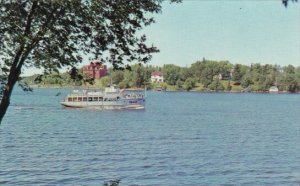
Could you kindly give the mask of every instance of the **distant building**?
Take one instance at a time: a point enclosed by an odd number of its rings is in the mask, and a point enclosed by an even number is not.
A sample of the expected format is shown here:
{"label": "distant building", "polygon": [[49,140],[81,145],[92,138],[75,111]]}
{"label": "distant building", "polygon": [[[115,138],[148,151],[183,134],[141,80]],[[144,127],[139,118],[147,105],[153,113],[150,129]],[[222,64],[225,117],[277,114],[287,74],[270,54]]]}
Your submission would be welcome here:
{"label": "distant building", "polygon": [[276,86],[271,86],[269,90],[269,93],[278,93],[279,91],[278,87]]}
{"label": "distant building", "polygon": [[164,82],[164,79],[162,73],[158,71],[155,71],[151,73],[151,82]]}
{"label": "distant building", "polygon": [[96,79],[100,79],[102,77],[107,75],[107,66],[102,64],[104,63],[99,61],[101,60],[96,60],[92,61],[89,65],[85,65],[83,66],[82,71],[84,76],[87,75],[91,78]]}
{"label": "distant building", "polygon": [[219,80],[230,80],[232,75],[232,73],[230,72],[226,72],[224,73],[220,73],[219,76]]}

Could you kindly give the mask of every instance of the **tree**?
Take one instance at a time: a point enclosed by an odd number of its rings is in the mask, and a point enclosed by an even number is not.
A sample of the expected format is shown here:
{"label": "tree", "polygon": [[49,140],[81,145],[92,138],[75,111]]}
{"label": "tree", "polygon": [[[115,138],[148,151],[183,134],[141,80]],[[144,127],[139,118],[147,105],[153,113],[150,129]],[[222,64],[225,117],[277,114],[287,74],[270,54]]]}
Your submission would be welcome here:
{"label": "tree", "polygon": [[184,81],[189,78],[193,77],[193,76],[192,72],[190,68],[189,68],[184,67],[180,69],[180,80]]}
{"label": "tree", "polygon": [[295,75],[298,80],[300,80],[300,66],[298,67],[297,67],[295,71]]}
{"label": "tree", "polygon": [[287,87],[287,91],[292,92],[297,92],[295,91],[299,90],[299,83],[297,81],[295,76],[290,74],[286,76],[286,82],[285,82]]}
{"label": "tree", "polygon": [[82,83],[82,79],[85,83],[87,81],[85,80],[89,77],[87,77],[81,73],[80,72],[76,67],[72,67],[69,71],[68,73],[71,80],[73,81],[74,85],[81,85]]}
{"label": "tree", "polygon": [[180,76],[180,67],[172,64],[167,64],[163,66],[163,71],[164,81],[170,85],[176,85],[176,83]]}
{"label": "tree", "polygon": [[178,79],[176,82],[176,85],[178,89],[181,89],[183,87],[184,83],[182,80]]}
{"label": "tree", "polygon": [[241,65],[240,64],[236,64],[233,69],[232,75],[232,79],[235,81],[236,81],[237,84],[240,84],[241,79],[243,76],[241,68]]}
{"label": "tree", "polygon": [[217,91],[222,90],[224,90],[225,89],[223,85],[217,77],[208,87],[209,89]]}
{"label": "tree", "polygon": [[199,61],[193,64],[192,65],[190,69],[192,75],[193,74],[196,80],[201,83],[207,88],[209,84],[213,83],[213,79],[215,76],[219,76],[220,74],[226,79],[230,79],[230,71],[232,67],[232,65],[228,62],[230,61],[219,61],[221,62],[209,60],[204,59],[201,61]]}
{"label": "tree", "polygon": [[187,78],[184,83],[183,86],[184,89],[188,91],[195,87],[196,81],[192,78]]}
{"label": "tree", "polygon": [[122,80],[123,82],[124,76],[124,71],[118,70],[114,70],[116,71],[112,71],[111,75],[112,83],[115,84],[119,84]]}
{"label": "tree", "polygon": [[[108,62],[112,64],[115,69],[124,68],[123,61],[129,62],[136,61],[143,63],[148,62],[151,58],[151,53],[159,51],[155,46],[146,46],[146,36],[142,34],[139,38],[136,33],[144,27],[149,25],[154,22],[153,18],[149,17],[150,13],[159,13],[161,10],[161,0],[101,0],[85,1],[75,0],[53,1],[30,0],[26,1],[0,1],[0,47],[1,73],[0,77],[1,85],[0,122],[0,124],[10,103],[11,94],[14,86],[19,79],[20,75],[25,67],[33,67],[42,68],[47,72],[58,71],[58,69],[64,66],[73,66],[77,63],[81,62],[83,55],[89,54],[92,59],[100,59],[104,62]],[[180,0],[170,0],[173,2]]]}
{"label": "tree", "polygon": [[209,84],[211,84],[213,80],[213,76],[212,69],[208,68],[204,68],[201,73],[200,82],[203,83],[204,87],[207,88]]}
{"label": "tree", "polygon": [[295,74],[295,67],[291,65],[287,65],[289,66],[283,68],[284,73],[289,74]]}
{"label": "tree", "polygon": [[120,88],[125,88],[134,87],[134,75],[131,70],[125,70],[124,73],[124,78],[122,82],[119,83],[123,86],[120,86]]}
{"label": "tree", "polygon": [[132,71],[134,72],[134,81],[133,79],[134,83],[135,87],[141,88],[140,87],[144,86],[144,85],[146,82],[145,75],[146,77],[145,72],[145,70],[143,66],[138,64],[133,66],[134,67]]}
{"label": "tree", "polygon": [[296,75],[289,74],[286,74],[279,76],[277,79],[278,88],[281,90],[292,92],[294,92],[298,90],[299,90],[300,86],[300,82],[298,82],[295,76]]}
{"label": "tree", "polygon": [[260,91],[268,91],[270,87],[274,85],[275,84],[274,81],[270,75],[268,75],[262,74],[264,75],[260,75],[259,82],[258,80],[257,85]]}
{"label": "tree", "polygon": [[82,79],[85,86],[88,82],[89,85],[94,85],[95,83],[95,79],[88,74],[83,74]]}
{"label": "tree", "polygon": [[106,77],[102,77],[100,80],[101,83],[101,87],[106,87],[111,84],[111,78],[108,76],[104,76]]}

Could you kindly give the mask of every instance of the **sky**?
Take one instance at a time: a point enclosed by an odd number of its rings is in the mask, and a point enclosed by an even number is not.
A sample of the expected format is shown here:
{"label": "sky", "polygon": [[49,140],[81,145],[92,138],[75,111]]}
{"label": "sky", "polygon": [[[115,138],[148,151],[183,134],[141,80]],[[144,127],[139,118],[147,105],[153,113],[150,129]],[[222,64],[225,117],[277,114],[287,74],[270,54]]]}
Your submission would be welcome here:
{"label": "sky", "polygon": [[[272,64],[283,66],[290,64],[300,67],[300,3],[294,3],[290,2],[287,8],[282,5],[281,0],[185,0],[181,3],[172,3],[165,1],[162,5],[162,13],[153,15],[157,22],[145,28],[141,32],[146,34],[148,43],[158,47],[161,52],[153,54],[152,61],[147,64],[157,66],[162,66],[165,64],[173,64],[184,67],[188,67],[193,63],[204,58],[218,61],[227,60],[233,64],[241,64],[250,65],[251,63]],[[40,73],[38,69],[25,69],[25,75],[31,75],[35,73]],[[90,63],[87,58],[81,65]]]}
{"label": "sky", "polygon": [[283,66],[290,64],[296,66],[300,66],[300,57],[299,53],[300,49],[300,3],[292,3],[286,8],[282,5],[281,0],[229,0],[225,1],[217,0],[183,0],[182,3],[176,4],[164,3],[162,13],[156,16],[156,23],[145,29],[145,32],[148,38],[148,42],[152,43],[160,49],[160,53],[153,55],[153,61],[149,64],[160,66],[164,64],[176,64],[180,66],[189,66],[193,63],[204,58],[218,61],[223,60],[227,60],[234,64],[238,63],[248,65],[252,63],[271,64],[275,64]]}

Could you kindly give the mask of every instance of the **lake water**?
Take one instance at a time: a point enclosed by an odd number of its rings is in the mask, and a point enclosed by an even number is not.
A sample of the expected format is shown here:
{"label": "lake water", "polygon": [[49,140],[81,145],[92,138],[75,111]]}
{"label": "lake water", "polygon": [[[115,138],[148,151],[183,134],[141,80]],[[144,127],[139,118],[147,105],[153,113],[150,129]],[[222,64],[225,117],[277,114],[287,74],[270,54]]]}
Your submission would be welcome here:
{"label": "lake water", "polygon": [[[98,111],[71,109],[66,109],[60,106],[59,101],[66,95],[69,90],[52,89],[35,89],[33,93],[28,93],[16,90],[12,98],[11,105],[0,127],[0,185],[100,185],[109,180],[121,179],[121,185],[141,185],[145,186],[160,185],[190,185],[300,185],[300,94],[244,94],[176,92],[147,92],[146,110],[132,111]],[[59,96],[54,95],[59,91],[63,93]]]}

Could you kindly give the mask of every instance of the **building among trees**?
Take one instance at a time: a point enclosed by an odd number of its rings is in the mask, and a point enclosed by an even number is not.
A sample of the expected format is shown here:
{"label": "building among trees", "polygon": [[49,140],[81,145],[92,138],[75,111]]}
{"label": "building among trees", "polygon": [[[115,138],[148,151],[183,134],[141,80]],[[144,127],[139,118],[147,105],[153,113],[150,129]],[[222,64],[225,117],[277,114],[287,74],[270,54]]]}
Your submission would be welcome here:
{"label": "building among trees", "polygon": [[226,72],[221,73],[220,72],[218,76],[219,80],[231,80],[232,74],[232,72],[224,71]]}
{"label": "building among trees", "polygon": [[277,86],[272,86],[269,88],[269,92],[272,93],[278,93],[279,92],[279,88],[278,90]]}
{"label": "building among trees", "polygon": [[158,71],[155,71],[151,73],[151,82],[164,82],[164,79],[162,73]]}
{"label": "building among trees", "polygon": [[103,64],[100,60],[94,60],[88,65],[84,65],[82,69],[83,76],[86,77],[86,76],[93,79],[98,79],[102,78],[102,77],[107,75],[107,66]]}

